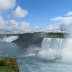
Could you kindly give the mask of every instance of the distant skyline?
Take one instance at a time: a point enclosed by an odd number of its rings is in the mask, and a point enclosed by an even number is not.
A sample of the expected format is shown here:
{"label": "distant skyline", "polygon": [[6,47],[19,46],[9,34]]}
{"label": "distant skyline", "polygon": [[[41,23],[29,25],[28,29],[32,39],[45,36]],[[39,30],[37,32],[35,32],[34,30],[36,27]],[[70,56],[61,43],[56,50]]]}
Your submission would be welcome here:
{"label": "distant skyline", "polygon": [[0,0],[0,33],[21,33],[41,31],[47,32],[50,31],[58,32],[71,30],[72,26],[72,0]]}

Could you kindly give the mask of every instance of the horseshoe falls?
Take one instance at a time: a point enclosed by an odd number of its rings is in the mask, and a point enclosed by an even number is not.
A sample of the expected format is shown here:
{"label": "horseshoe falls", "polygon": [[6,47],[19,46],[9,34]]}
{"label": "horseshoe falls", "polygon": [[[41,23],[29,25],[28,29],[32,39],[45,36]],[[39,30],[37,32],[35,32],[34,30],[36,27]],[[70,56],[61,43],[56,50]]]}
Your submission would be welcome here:
{"label": "horseshoe falls", "polygon": [[64,38],[44,38],[42,41],[41,48],[39,48],[41,49],[37,48],[39,51],[37,55],[35,52],[36,48],[34,51],[34,53],[28,55],[28,53],[25,57],[24,55],[23,57],[18,59],[18,61],[20,69],[21,72],[71,72],[72,70],[72,59],[71,61],[72,57],[72,52],[71,54],[72,50],[71,48],[72,42],[72,38],[66,38],[68,39]]}
{"label": "horseshoe falls", "polygon": [[63,52],[61,52],[64,46],[64,41],[66,40],[59,38],[44,38],[42,42],[41,49],[39,53],[40,56],[45,58],[48,59],[52,59],[61,58],[61,53]]}
{"label": "horseshoe falls", "polygon": [[[0,44],[0,55],[6,56],[4,55],[11,57],[16,57],[18,64],[20,72],[72,72],[72,38],[43,38],[41,43],[41,47],[35,46],[30,46],[27,48],[28,49],[23,51],[19,49],[22,47],[20,46],[19,45],[12,42],[6,42],[7,38],[5,41],[1,41]],[[13,41],[15,38],[12,38]]]}
{"label": "horseshoe falls", "polygon": [[62,38],[44,38],[42,42],[41,49],[39,53],[39,55],[43,58],[50,60],[51,59],[58,59],[59,61],[59,59],[63,61],[71,62],[72,60],[72,38],[66,38],[68,39]]}

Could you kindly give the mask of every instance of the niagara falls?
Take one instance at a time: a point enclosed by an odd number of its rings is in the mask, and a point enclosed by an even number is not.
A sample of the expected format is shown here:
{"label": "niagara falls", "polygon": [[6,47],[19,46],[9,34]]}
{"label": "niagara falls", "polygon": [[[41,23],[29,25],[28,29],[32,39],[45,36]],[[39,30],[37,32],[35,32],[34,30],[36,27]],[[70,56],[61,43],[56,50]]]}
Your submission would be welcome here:
{"label": "niagara falls", "polygon": [[72,0],[0,0],[0,72],[72,72]]}

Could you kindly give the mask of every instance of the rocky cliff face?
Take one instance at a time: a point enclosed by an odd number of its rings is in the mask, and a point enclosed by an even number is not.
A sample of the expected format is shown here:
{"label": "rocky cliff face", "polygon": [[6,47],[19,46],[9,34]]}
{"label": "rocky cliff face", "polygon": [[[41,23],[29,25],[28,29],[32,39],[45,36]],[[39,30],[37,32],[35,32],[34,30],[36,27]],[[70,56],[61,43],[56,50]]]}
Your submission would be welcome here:
{"label": "rocky cliff face", "polygon": [[38,36],[36,33],[27,33],[25,34],[20,34],[18,39],[14,41],[16,43],[20,45],[24,48],[26,48],[33,45],[34,47],[34,45],[38,47],[40,47],[42,42],[43,38]]}

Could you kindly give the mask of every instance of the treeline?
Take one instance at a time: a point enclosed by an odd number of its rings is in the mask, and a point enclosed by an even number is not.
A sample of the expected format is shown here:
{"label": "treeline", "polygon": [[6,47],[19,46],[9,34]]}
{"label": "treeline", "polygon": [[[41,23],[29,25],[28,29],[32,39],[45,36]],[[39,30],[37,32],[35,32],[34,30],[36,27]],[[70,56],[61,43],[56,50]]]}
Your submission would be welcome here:
{"label": "treeline", "polygon": [[49,33],[39,32],[35,32],[33,33],[29,33],[19,34],[21,33],[17,34],[0,34],[0,38],[7,36],[19,36],[23,35],[25,37],[60,37],[58,38],[64,37],[68,37],[69,36],[68,33],[55,33],[51,32]]}

